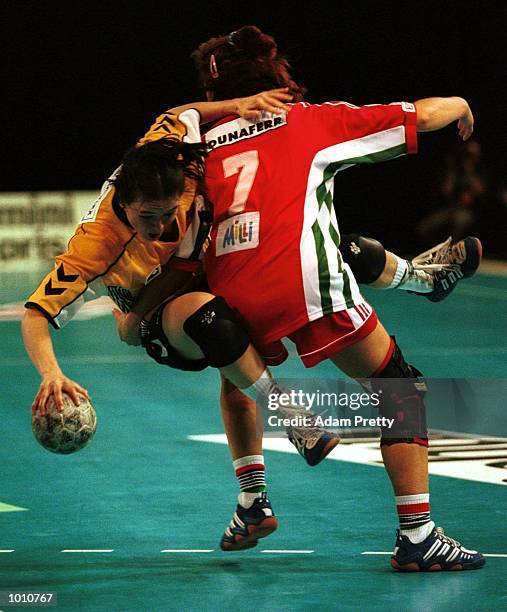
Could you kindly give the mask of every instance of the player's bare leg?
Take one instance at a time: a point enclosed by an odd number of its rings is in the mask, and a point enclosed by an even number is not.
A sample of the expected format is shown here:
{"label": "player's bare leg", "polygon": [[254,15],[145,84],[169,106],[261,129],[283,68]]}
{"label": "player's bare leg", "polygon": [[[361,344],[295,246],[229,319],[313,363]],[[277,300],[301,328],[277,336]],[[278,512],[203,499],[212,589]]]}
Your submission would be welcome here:
{"label": "player's bare leg", "polygon": [[248,337],[237,325],[225,303],[205,292],[193,292],[175,299],[164,308],[163,321],[164,332],[171,345],[184,358],[194,360],[206,358],[209,364],[219,369],[222,376],[221,402],[224,425],[233,459],[233,464],[240,488],[236,510],[220,541],[220,548],[225,551],[236,551],[248,549],[257,545],[259,539],[268,536],[277,529],[278,523],[266,493],[264,458],[262,454],[262,429],[257,426],[256,403],[237,388],[253,388],[255,392],[268,394],[276,385],[267,371],[264,363],[249,341]]}
{"label": "player's bare leg", "polygon": [[226,379],[222,377],[221,398],[221,404],[222,416],[231,454],[233,460],[250,455],[262,455],[262,419],[257,419],[257,404]]}
{"label": "player's bare leg", "polygon": [[[209,365],[218,368],[228,383],[222,396],[224,421],[233,456],[233,461],[241,491],[235,515],[223,536],[220,545],[223,550],[241,550],[255,546],[259,538],[264,537],[274,531],[278,524],[265,493],[264,464],[256,419],[256,404],[238,390],[234,390],[233,384],[248,395],[268,397],[272,394],[279,395],[282,391],[270,374],[245,332],[238,324],[234,315],[223,299],[204,292],[192,292],[179,297],[166,304],[163,310],[162,321],[163,329],[171,347],[183,358],[189,360],[205,360]],[[317,465],[339,441],[338,436],[316,426],[309,428],[290,428],[299,431],[296,447],[309,465]],[[283,410],[299,411],[306,414],[304,407],[290,407]]]}
{"label": "player's bare leg", "polygon": [[459,281],[474,275],[478,268],[482,257],[482,246],[478,238],[468,237],[453,244],[450,238],[410,260],[405,259],[385,249],[378,240],[354,234],[343,235],[340,250],[345,261],[351,268],[356,279],[360,283],[383,289],[398,289],[421,295],[434,302],[443,300],[453,291]]}
{"label": "player's bare leg", "polygon": [[[210,365],[219,369],[222,375],[245,393],[254,399],[283,393],[251,343],[245,331],[240,327],[223,299],[204,292],[194,292],[183,295],[168,303],[164,308],[163,321],[164,331],[171,345],[184,358],[194,360],[206,358]],[[311,466],[318,465],[338,443],[339,439],[337,435],[317,426],[309,427],[290,427],[289,438],[305,461]],[[304,413],[309,421],[312,417],[303,407],[294,406],[281,408],[289,417]]]}
{"label": "player's bare leg", "polygon": [[389,432],[382,431],[381,448],[383,460],[394,490],[400,523],[395,550],[391,559],[392,568],[402,571],[423,571],[476,569],[485,565],[484,557],[475,551],[463,548],[460,543],[447,536],[430,520],[427,439],[424,432],[406,433],[406,424],[418,422],[425,409],[418,388],[412,381],[416,381],[416,371],[404,361],[400,351],[379,322],[374,331],[363,340],[337,353],[331,361],[352,378],[369,378],[375,381],[379,378],[400,379],[400,384],[396,386],[396,397],[393,405],[388,383],[382,398],[381,411],[392,415],[403,411],[404,419],[391,438]]}
{"label": "player's bare leg", "polygon": [[[397,496],[428,492],[428,448],[414,444],[399,443],[381,447],[384,464],[391,480],[394,491]],[[341,369],[344,373],[353,378],[366,378],[372,375],[380,366],[385,358],[391,346],[391,339],[380,321],[374,331],[361,341],[341,351],[331,358],[334,364]]]}
{"label": "player's bare leg", "polygon": [[233,465],[240,488],[236,510],[220,541],[220,547],[225,551],[234,551],[243,550],[256,546],[259,539],[268,536],[276,530],[278,523],[266,493],[264,458],[262,452],[262,420],[257,418],[257,404],[222,376],[221,401],[222,416],[230,450],[233,460]]}
{"label": "player's bare leg", "polygon": [[386,256],[386,260],[385,265],[379,277],[369,285],[376,288],[389,288],[393,281],[397,270],[397,257],[392,253],[386,250],[385,254]]}

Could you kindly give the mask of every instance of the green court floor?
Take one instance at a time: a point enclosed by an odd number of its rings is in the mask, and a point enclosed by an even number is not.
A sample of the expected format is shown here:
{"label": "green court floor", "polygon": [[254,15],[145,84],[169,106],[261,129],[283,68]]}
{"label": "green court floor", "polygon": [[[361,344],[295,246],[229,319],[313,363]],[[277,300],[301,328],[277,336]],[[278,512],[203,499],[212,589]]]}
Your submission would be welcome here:
{"label": "green court floor", "polygon": [[[30,431],[30,406],[39,378],[22,349],[18,321],[1,320],[2,348],[0,354],[2,427],[0,437],[0,551],[0,567],[0,591],[57,591],[59,610],[177,611],[376,610],[450,611],[507,609],[507,487],[439,475],[431,478],[433,519],[466,545],[492,555],[483,571],[403,575],[392,572],[385,553],[393,549],[396,518],[390,486],[383,470],[370,465],[331,460],[311,469],[297,455],[266,450],[269,491],[281,528],[252,551],[226,554],[218,550],[218,541],[235,508],[236,484],[226,445],[194,441],[187,436],[222,433],[217,401],[218,379],[216,372],[182,373],[154,364],[138,350],[117,342],[112,316],[74,322],[53,336],[65,373],[89,388],[100,421],[96,435],[90,446],[73,456],[54,456],[37,445]],[[507,378],[505,335],[507,319],[507,283],[504,277],[477,276],[461,285],[450,299],[437,305],[401,292],[364,292],[411,361],[429,377]],[[26,295],[27,280],[3,274],[1,303],[18,302]],[[306,372],[294,357],[276,371],[280,377],[335,376],[330,365]],[[110,550],[111,552],[61,552],[61,550]]]}

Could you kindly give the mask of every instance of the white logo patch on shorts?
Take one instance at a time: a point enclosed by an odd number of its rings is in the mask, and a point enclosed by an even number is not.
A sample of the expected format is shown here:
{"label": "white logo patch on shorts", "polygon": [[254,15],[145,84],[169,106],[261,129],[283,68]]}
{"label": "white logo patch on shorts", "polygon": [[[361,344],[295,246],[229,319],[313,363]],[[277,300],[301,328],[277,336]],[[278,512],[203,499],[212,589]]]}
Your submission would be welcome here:
{"label": "white logo patch on shorts", "polygon": [[145,281],[145,286],[155,278],[160,275],[162,271],[161,269],[161,265],[159,264],[153,269],[147,277]]}
{"label": "white logo patch on shorts", "polygon": [[237,251],[247,250],[256,248],[259,243],[259,235],[260,213],[257,211],[236,215],[220,223],[218,229],[216,240],[216,255],[218,256]]}

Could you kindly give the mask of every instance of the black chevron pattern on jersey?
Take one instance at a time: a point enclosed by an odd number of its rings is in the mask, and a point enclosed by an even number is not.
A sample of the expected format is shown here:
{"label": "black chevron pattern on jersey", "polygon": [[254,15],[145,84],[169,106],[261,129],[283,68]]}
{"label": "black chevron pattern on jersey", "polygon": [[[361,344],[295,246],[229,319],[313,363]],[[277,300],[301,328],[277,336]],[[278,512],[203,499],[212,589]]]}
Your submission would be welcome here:
{"label": "black chevron pattern on jersey", "polygon": [[175,127],[176,125],[176,121],[171,116],[165,115],[164,115],[161,120],[160,123],[168,123],[170,126]]}
{"label": "black chevron pattern on jersey", "polygon": [[[159,131],[163,131],[172,136],[174,134],[173,133],[170,127],[162,124],[153,129],[153,132]],[[176,141],[177,139],[172,138]]]}
{"label": "black chevron pattern on jersey", "polygon": [[66,275],[65,272],[64,267],[62,262],[59,267],[57,269],[57,277],[60,282],[73,282],[80,276],[77,274],[72,274]]}
{"label": "black chevron pattern on jersey", "polygon": [[62,288],[54,287],[53,288],[51,279],[49,279],[49,280],[46,284],[44,289],[45,295],[61,295],[65,290],[66,292],[66,288]]}
{"label": "black chevron pattern on jersey", "polygon": [[174,137],[174,129],[176,125],[176,121],[172,118],[166,115],[157,122],[156,126],[151,130],[154,132],[159,131],[163,131],[170,135]]}

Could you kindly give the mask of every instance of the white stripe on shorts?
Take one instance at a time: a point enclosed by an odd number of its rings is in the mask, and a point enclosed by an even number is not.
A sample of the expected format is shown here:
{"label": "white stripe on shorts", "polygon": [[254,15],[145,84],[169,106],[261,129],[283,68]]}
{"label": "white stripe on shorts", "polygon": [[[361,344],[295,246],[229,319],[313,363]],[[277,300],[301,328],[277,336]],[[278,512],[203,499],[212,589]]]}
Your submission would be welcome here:
{"label": "white stripe on shorts", "polygon": [[[354,327],[354,329],[346,334],[319,348],[313,351],[305,353],[300,354],[300,358],[312,355],[321,351],[327,348],[337,342],[341,341],[357,331],[361,327],[368,321],[374,310],[370,306],[369,313],[366,319],[364,320],[354,307],[346,310],[346,312],[350,319]],[[335,314],[340,314],[338,313],[332,313]]]}

